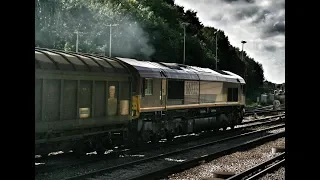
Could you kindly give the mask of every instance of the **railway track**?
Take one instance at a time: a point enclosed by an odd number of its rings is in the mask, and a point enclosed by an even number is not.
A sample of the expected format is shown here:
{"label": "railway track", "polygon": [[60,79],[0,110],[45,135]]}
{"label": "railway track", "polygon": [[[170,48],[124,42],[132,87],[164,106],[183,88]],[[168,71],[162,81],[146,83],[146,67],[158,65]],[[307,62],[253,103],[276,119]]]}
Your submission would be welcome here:
{"label": "railway track", "polygon": [[[273,110],[274,106],[272,105],[268,105],[266,106],[261,106],[249,107],[245,107],[245,111],[248,112],[258,111],[262,111]],[[277,108],[281,109],[285,109],[285,104],[279,104],[281,105]]]}
{"label": "railway track", "polygon": [[245,116],[250,116],[256,114],[265,114],[274,113],[283,112],[286,110],[283,108],[279,108],[281,109],[273,110],[257,110],[246,112],[245,111]]}
{"label": "railway track", "polygon": [[[73,153],[71,152],[63,152],[61,153],[55,153],[49,154],[49,155],[45,157],[41,157],[38,155],[36,155],[35,159],[40,160],[40,159],[44,159],[48,160],[52,158],[55,158],[59,156],[61,157],[68,156],[72,156]],[[283,112],[284,110],[285,109],[282,109],[274,111],[266,110],[262,111],[258,110],[257,113],[257,114],[262,115],[260,114],[265,114],[277,112]],[[251,112],[246,112],[245,116],[249,116],[254,115],[255,112],[251,111],[253,112],[249,111]],[[262,107],[265,108],[267,107]]]}
{"label": "railway track", "polygon": [[[245,110],[248,111],[260,110],[273,109],[273,105],[268,105],[266,106],[257,106],[249,107],[245,107]],[[280,104],[279,108],[284,108],[285,106],[285,104]]]}
{"label": "railway track", "polygon": [[245,110],[248,111],[258,110],[271,109],[273,108],[273,105],[270,105],[266,106],[259,106],[249,107],[245,107]]}
{"label": "railway track", "polygon": [[284,152],[279,155],[254,167],[249,169],[245,171],[228,178],[225,180],[243,180],[241,179],[252,180],[257,179],[263,176],[276,170],[282,166],[284,166],[285,160],[285,152]]}
{"label": "railway track", "polygon": [[112,157],[107,155],[99,156],[100,155],[90,156],[86,156],[80,159],[71,159],[74,161],[67,163],[64,161],[56,165],[47,166],[45,165],[40,166],[36,166],[36,173],[42,173],[46,172],[57,171],[61,169],[69,168],[69,167],[82,165],[97,162],[95,161],[107,160],[112,158],[119,157],[119,155],[131,153],[132,154],[147,151],[151,149],[157,149],[176,145],[192,141],[196,141],[207,138],[212,138],[213,135],[219,138],[224,138],[233,135],[242,133],[249,129],[258,127],[263,126],[268,126],[276,124],[285,121],[285,115],[277,115],[271,117],[254,120],[244,122],[244,126],[240,127],[236,127],[232,130],[230,129],[226,131],[220,131],[213,134],[212,132],[203,133],[202,135],[189,137],[182,137],[174,139],[174,141],[166,143],[153,144],[149,144],[141,148],[136,149],[132,149],[125,151],[115,153]]}
{"label": "railway track", "polygon": [[279,114],[281,115],[276,115],[268,117],[258,119],[250,120],[243,121],[242,123],[236,126],[236,127],[241,126],[248,124],[260,122],[263,122],[274,118],[278,118],[285,117],[285,115],[283,114]]}
{"label": "railway track", "polygon": [[[92,179],[149,179],[160,178],[180,170],[194,166],[203,160],[207,160],[227,154],[235,150],[266,141],[272,139],[284,136],[284,132],[273,134],[268,134],[265,132],[277,129],[282,128],[286,125],[283,124],[267,128],[260,130],[249,132],[226,138],[211,142],[198,145],[166,153],[161,154],[131,162],[101,169],[84,174],[68,178],[65,179],[69,180]],[[158,166],[163,168],[154,168]]]}

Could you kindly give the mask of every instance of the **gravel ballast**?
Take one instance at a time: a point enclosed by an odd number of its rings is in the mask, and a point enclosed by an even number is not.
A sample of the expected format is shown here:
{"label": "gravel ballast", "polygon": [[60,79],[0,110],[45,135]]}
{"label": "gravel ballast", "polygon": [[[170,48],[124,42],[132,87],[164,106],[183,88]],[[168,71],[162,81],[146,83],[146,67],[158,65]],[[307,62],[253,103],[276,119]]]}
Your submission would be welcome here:
{"label": "gravel ballast", "polygon": [[284,180],[285,178],[285,167],[282,167],[272,173],[269,173],[257,180]]}
{"label": "gravel ballast", "polygon": [[[216,138],[206,138],[200,140],[178,145],[178,147],[176,146],[169,147],[151,150],[150,151],[139,154],[137,154],[142,156],[138,156],[130,157],[126,156],[121,158],[109,160],[107,161],[102,161],[94,163],[91,163],[87,165],[77,166],[71,168],[67,168],[57,172],[51,173],[46,173],[36,176],[36,179],[45,179],[49,180],[62,179],[68,177],[85,173],[106,167],[108,167],[139,159],[143,158],[144,157],[149,157],[158,154],[164,153],[183,148],[192,146],[198,144],[200,144],[211,141]],[[187,157],[183,157],[179,158],[173,158],[172,160],[176,161],[180,159],[182,160],[186,158]],[[151,163],[153,164],[148,167],[153,167],[158,165],[153,163]],[[262,128],[260,127],[256,127],[255,130],[260,129]],[[123,173],[121,173],[123,177],[124,175],[128,173]],[[147,167],[143,167],[140,169],[144,169]],[[162,165],[165,165],[169,162],[167,162]],[[118,174],[119,178],[121,175]],[[169,158],[167,160],[170,162]]]}
{"label": "gravel ballast", "polygon": [[[239,173],[255,166],[276,156],[280,153],[272,154],[272,147],[285,146],[285,138],[279,138],[279,139],[264,144],[252,149],[246,151],[233,153],[216,159],[212,161],[179,173],[171,175],[168,179],[175,180],[194,180],[213,177],[213,171],[227,171],[237,173]],[[269,175],[272,176],[272,174]]]}

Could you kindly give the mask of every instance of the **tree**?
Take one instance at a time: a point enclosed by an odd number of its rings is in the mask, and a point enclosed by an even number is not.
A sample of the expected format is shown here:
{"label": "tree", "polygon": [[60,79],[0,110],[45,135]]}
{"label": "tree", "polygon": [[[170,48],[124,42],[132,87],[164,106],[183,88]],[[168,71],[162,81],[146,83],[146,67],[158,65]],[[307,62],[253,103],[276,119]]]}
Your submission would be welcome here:
{"label": "tree", "polygon": [[259,87],[263,85],[264,77],[264,72],[261,64],[256,62],[244,52],[244,62],[241,58],[241,51],[231,45],[227,37],[222,30],[218,30],[213,27],[206,27],[200,22],[196,12],[191,10],[184,11],[183,7],[174,4],[173,0],[74,0],[62,0],[58,1],[46,0],[37,0],[35,11],[35,23],[36,45],[41,47],[75,51],[76,31],[80,32],[79,35],[79,51],[90,53],[107,53],[109,48],[110,34],[109,24],[118,24],[118,26],[112,27],[112,55],[121,57],[136,58],[142,60],[183,63],[183,39],[184,31],[181,24],[184,22],[190,23],[186,28],[186,64],[203,67],[215,68],[216,47],[215,42],[216,34],[218,31],[218,56],[219,60],[218,65],[219,69],[231,71],[243,77],[246,70],[247,92],[253,95]]}

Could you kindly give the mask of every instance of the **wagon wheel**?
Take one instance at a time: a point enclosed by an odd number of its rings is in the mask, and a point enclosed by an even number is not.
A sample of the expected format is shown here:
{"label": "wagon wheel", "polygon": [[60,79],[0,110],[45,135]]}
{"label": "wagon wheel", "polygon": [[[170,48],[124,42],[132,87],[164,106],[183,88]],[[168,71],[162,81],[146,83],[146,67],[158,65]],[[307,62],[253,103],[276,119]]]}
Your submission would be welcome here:
{"label": "wagon wheel", "polygon": [[99,146],[95,148],[95,150],[98,156],[99,155],[104,155],[104,154],[106,150],[107,149],[103,146],[102,142],[97,142],[97,146]]}
{"label": "wagon wheel", "polygon": [[227,129],[228,125],[227,121],[228,123],[228,119],[225,114],[221,114],[219,117],[219,121],[218,119],[219,124],[221,124],[220,128],[221,126],[223,130],[224,131]]}
{"label": "wagon wheel", "polygon": [[230,124],[229,122],[231,130],[233,130],[235,125],[235,121],[234,123],[235,119],[235,117],[233,113],[232,113],[228,115],[228,117]]}
{"label": "wagon wheel", "polygon": [[181,123],[177,128],[177,133],[178,135],[183,134],[183,129]]}
{"label": "wagon wheel", "polygon": [[168,142],[171,142],[173,140],[174,136],[173,137],[172,133],[168,133],[170,134],[167,134],[166,138]]}
{"label": "wagon wheel", "polygon": [[174,135],[171,131],[167,131],[166,133],[166,137],[167,141],[168,142],[172,141],[174,137]]}
{"label": "wagon wheel", "polygon": [[158,138],[157,134],[153,133],[152,134],[150,137],[151,143],[157,143],[159,139]]}
{"label": "wagon wheel", "polygon": [[48,156],[48,154],[40,154],[41,158],[46,159]]}
{"label": "wagon wheel", "polygon": [[99,155],[104,155],[104,154],[106,150],[101,149],[97,149],[99,150],[96,150],[96,153]]}
{"label": "wagon wheel", "polygon": [[75,155],[76,158],[80,158],[82,156],[86,155],[86,152],[84,148],[82,147],[84,146],[81,146],[74,148],[73,151]]}
{"label": "wagon wheel", "polygon": [[80,158],[82,156],[86,155],[86,153],[90,151],[92,152],[93,149],[90,146],[89,142],[84,140],[79,140],[81,141],[76,142],[74,148],[72,150],[74,153],[76,157],[76,158]]}
{"label": "wagon wheel", "polygon": [[151,135],[149,131],[142,131],[140,138],[141,141],[143,142],[147,142],[151,139]]}
{"label": "wagon wheel", "polygon": [[243,120],[243,115],[242,111],[237,113],[237,119],[238,117],[237,121],[237,125],[241,123]]}

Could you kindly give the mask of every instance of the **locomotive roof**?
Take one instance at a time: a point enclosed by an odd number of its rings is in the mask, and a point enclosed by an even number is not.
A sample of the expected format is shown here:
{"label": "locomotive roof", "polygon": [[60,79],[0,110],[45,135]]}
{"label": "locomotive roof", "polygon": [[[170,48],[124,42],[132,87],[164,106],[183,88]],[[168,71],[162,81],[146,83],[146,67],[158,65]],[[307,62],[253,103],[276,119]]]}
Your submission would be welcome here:
{"label": "locomotive roof", "polygon": [[96,55],[81,53],[69,52],[57,50],[39,48],[35,48],[35,63],[36,69],[53,70],[76,71],[95,72],[99,72],[129,74],[129,71],[121,63],[116,60],[109,58]]}
{"label": "locomotive roof", "polygon": [[168,65],[166,67],[165,63],[161,63],[146,61],[140,61],[133,59],[116,57],[119,59],[124,62],[134,67],[139,73],[141,77],[152,78],[170,78],[174,79],[195,80],[199,80],[198,74],[193,71],[180,69],[178,68],[173,68]]}
{"label": "locomotive roof", "polygon": [[115,73],[128,74],[130,73],[124,65],[124,63],[131,66],[136,69],[141,77],[148,78],[164,78],[188,80],[215,81],[229,82],[245,84],[245,82],[243,78],[231,72],[219,70],[218,71],[207,68],[203,68],[173,63],[142,61],[134,59],[118,57],[114,58],[90,54],[82,53],[69,52],[58,50],[39,48],[35,48],[35,63],[36,69],[53,70],[96,72]]}
{"label": "locomotive roof", "polygon": [[246,84],[243,78],[231,72],[227,71],[220,70],[216,71],[208,68],[204,68],[193,66],[184,65],[175,63],[154,62],[146,61],[140,61],[135,59],[116,57],[120,60],[130,65],[138,71],[141,77],[148,78],[164,78],[177,79],[190,80],[213,81],[217,81],[237,83]]}

